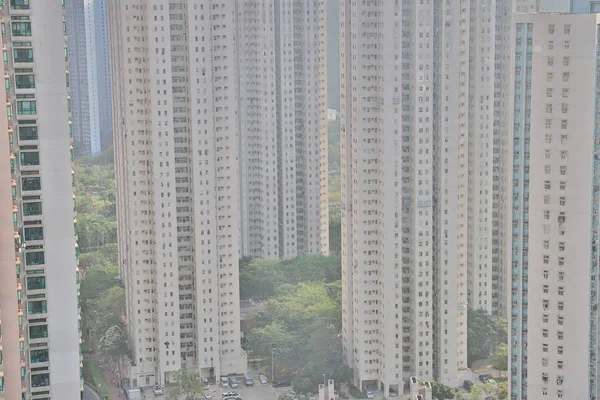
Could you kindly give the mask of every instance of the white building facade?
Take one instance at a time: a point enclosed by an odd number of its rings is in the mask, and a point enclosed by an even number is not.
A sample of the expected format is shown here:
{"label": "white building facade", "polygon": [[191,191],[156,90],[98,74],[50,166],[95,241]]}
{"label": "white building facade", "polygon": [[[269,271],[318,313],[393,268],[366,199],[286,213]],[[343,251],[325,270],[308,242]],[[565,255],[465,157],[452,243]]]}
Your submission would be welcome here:
{"label": "white building facade", "polygon": [[237,24],[239,55],[240,164],[240,242],[242,255],[265,258],[288,258],[303,254],[329,254],[328,201],[328,175],[325,0],[300,0],[286,1],[264,0],[237,0]]}
{"label": "white building facade", "polygon": [[598,208],[600,204],[600,102],[598,98],[600,79],[600,18],[596,15],[542,14],[516,14],[514,22],[512,44],[510,137],[512,148],[510,159],[512,196],[511,217],[511,241],[506,244],[511,255],[510,374],[511,399],[598,399],[598,318],[597,313],[598,291]]}
{"label": "white building facade", "polygon": [[4,43],[4,69],[7,106],[0,117],[5,123],[0,156],[7,171],[2,171],[2,222],[12,213],[13,230],[3,224],[0,296],[3,340],[4,383],[2,388],[6,399],[70,399],[79,398],[82,389],[79,290],[75,229],[75,218],[72,182],[72,139],[70,135],[70,114],[68,98],[68,58],[65,53],[64,10],[59,2],[34,2],[12,1],[3,3],[0,13],[2,24],[6,29]]}
{"label": "white building facade", "polygon": [[499,316],[505,312],[504,240],[502,222],[505,215],[504,172],[501,167],[504,155],[503,124],[503,53],[509,7],[504,1],[484,1],[396,2],[387,6],[376,2],[340,2],[341,68],[342,240],[343,336],[348,365],[354,369],[356,386],[377,385],[388,395],[390,389],[402,389],[411,376],[423,380],[436,379],[453,386],[463,383],[458,375],[467,367],[467,308],[482,309]]}
{"label": "white building facade", "polygon": [[111,38],[111,74],[113,81],[113,121],[118,201],[119,255],[127,296],[127,323],[134,360],[131,372],[132,386],[145,386],[172,382],[174,372],[184,367],[197,371],[206,377],[246,372],[246,357],[240,347],[238,256],[238,134],[237,71],[235,38],[236,3],[232,0],[174,0],[167,3],[156,0],[115,0],[108,3]]}

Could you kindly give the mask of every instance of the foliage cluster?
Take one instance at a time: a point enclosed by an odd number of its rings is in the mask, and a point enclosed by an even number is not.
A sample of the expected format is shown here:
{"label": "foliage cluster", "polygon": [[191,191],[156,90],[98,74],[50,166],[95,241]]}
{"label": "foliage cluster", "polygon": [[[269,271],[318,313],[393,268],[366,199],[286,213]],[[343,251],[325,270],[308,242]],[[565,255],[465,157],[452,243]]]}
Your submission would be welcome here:
{"label": "foliage cluster", "polygon": [[240,299],[264,300],[273,297],[278,289],[303,282],[324,283],[329,283],[341,280],[341,259],[339,255],[327,257],[316,255],[311,256],[302,256],[291,259],[279,260],[267,260],[243,258],[240,262]]}
{"label": "foliage cluster", "polygon": [[468,335],[467,339],[468,353],[468,362],[469,366],[474,361],[482,359],[487,359],[496,349],[501,344],[506,344],[508,339],[507,322],[504,318],[490,315],[484,310],[474,310],[468,309]]}
{"label": "foliage cluster", "polygon": [[296,393],[314,392],[317,385],[323,381],[323,375],[338,382],[345,382],[351,379],[353,373],[344,363],[341,340],[341,276],[340,257],[303,256],[289,260],[254,260],[242,263],[242,273],[240,273],[240,287],[246,298],[267,299],[265,309],[257,314],[252,322],[253,326],[247,336],[246,347],[253,351],[255,357],[274,362],[272,366],[275,379],[292,379]]}

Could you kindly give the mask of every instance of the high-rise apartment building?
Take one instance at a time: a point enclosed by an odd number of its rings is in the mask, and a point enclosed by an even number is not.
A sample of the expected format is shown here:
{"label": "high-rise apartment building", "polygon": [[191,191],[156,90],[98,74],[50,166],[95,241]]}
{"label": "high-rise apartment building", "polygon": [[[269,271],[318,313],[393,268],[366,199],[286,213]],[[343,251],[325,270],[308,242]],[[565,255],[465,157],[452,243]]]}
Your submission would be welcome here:
{"label": "high-rise apartment building", "polygon": [[597,15],[541,14],[516,14],[512,33],[510,141],[512,147],[509,164],[511,180],[511,240],[507,245],[511,255],[510,374],[511,399],[598,399],[598,210],[600,203],[600,100],[598,96],[600,89],[600,19]]}
{"label": "high-rise apartment building", "polygon": [[238,0],[237,27],[239,54],[240,169],[240,239],[242,255],[265,258],[287,258],[302,254],[329,254],[328,210],[327,113],[325,2],[321,0],[276,1],[272,0]]}
{"label": "high-rise apartment building", "polygon": [[29,399],[76,399],[82,389],[79,317],[79,287],[74,226],[75,219],[72,182],[72,158],[69,115],[67,54],[65,50],[64,11],[60,2],[35,2],[12,0],[0,3],[0,21],[3,27],[5,93],[7,105],[0,115],[5,135],[0,142],[1,186],[0,220],[2,224],[0,244],[0,307],[2,328],[0,372],[0,395],[8,400],[24,398]]}
{"label": "high-rise apartment building", "polygon": [[117,185],[120,265],[127,292],[127,324],[133,356],[131,379],[133,387],[172,382],[174,373],[182,367],[198,371],[205,377],[246,372],[246,357],[240,346],[238,252],[238,128],[236,37],[236,2],[232,0],[174,0],[167,2],[155,0],[111,0],[108,4],[111,39],[111,75],[113,79],[113,99],[115,162]]}
{"label": "high-rise apartment building", "polygon": [[99,127],[98,84],[97,64],[95,47],[96,47],[93,0],[65,0],[68,51],[70,59],[69,70],[71,79],[70,86],[72,117],[72,129],[78,156],[98,155],[101,151],[101,139]]}
{"label": "high-rise apartment building", "polygon": [[416,2],[406,0],[384,5],[377,2],[340,2],[341,101],[343,341],[348,363],[354,370],[355,385],[379,385],[388,395],[389,389],[402,389],[412,375],[420,380],[437,379],[451,385],[458,385],[460,372],[466,368],[467,308],[482,309],[494,314],[504,314],[503,234],[502,221],[504,217],[503,128],[504,35],[508,32],[507,19],[510,7],[502,1],[464,1]]}
{"label": "high-rise apartment building", "polygon": [[108,24],[107,17],[106,0],[65,0],[66,16],[68,39],[68,49],[70,60],[72,118],[73,134],[78,146],[79,156],[97,155],[101,152],[102,146],[112,142],[112,112],[110,78]]}
{"label": "high-rise apartment building", "polygon": [[108,21],[107,0],[93,0],[93,17],[94,27],[96,71],[97,92],[99,115],[99,127],[102,149],[112,144],[113,137],[112,136],[112,115],[111,88],[109,50],[110,45],[108,27]]}

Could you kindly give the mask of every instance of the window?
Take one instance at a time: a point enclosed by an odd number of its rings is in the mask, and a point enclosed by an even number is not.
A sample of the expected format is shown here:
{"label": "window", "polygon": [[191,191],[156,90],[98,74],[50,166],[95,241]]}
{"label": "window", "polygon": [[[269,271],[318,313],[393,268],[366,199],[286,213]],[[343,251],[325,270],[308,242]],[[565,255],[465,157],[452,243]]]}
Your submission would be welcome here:
{"label": "window", "polygon": [[563,82],[568,82],[569,80],[570,74],[569,72],[565,72],[562,74],[562,78]]}
{"label": "window", "polygon": [[17,111],[18,115],[35,115],[37,112],[37,106],[36,101],[17,101]]}
{"label": "window", "polygon": [[544,204],[550,204],[551,200],[551,196],[547,194],[545,194],[544,197]]}
{"label": "window", "polygon": [[546,128],[551,128],[552,126],[552,120],[550,119],[546,119],[546,120],[545,124]]}
{"label": "window", "polygon": [[569,89],[567,88],[563,88],[562,91],[562,97],[564,98],[568,98],[569,94]]}
{"label": "window", "polygon": [[564,34],[570,34],[571,29],[571,25],[569,24],[565,24],[564,27]]}
{"label": "window", "polygon": [[43,227],[25,227],[24,229],[23,227],[24,233],[24,237],[26,241],[39,240],[43,240],[44,238],[43,231]]}
{"label": "window", "polygon": [[29,326],[29,335],[30,339],[38,339],[47,338],[48,336],[48,326],[46,325],[39,325],[37,326]]}
{"label": "window", "polygon": [[[553,78],[553,74],[552,72],[548,72],[547,75],[547,82],[552,82]],[[549,112],[551,112],[550,110]]]}
{"label": "window", "polygon": [[548,352],[548,344],[542,344],[542,351],[544,352]]}
{"label": "window", "polygon": [[[564,317],[562,316],[558,316],[557,321],[558,321],[558,325],[563,325],[564,323]],[[563,353],[558,353],[561,354]]]}
{"label": "window", "polygon": [[559,202],[561,206],[565,206],[566,204],[566,197],[562,196],[560,197],[559,198]]}
{"label": "window", "polygon": [[38,166],[39,164],[39,152],[27,152],[24,151],[20,152],[20,162],[21,166]]}
{"label": "window", "polygon": [[561,129],[567,129],[568,125],[568,121],[564,119],[562,120],[561,121]]}
{"label": "window", "polygon": [[568,104],[563,103],[562,106],[562,113],[567,113],[568,111]]}
{"label": "window", "polygon": [[563,294],[564,296],[564,287],[560,286],[562,287],[558,287],[558,294],[562,296]]}
{"label": "window", "polygon": [[49,386],[50,384],[49,373],[45,373],[43,374],[38,374],[34,375],[32,374],[30,378],[31,383],[31,387],[35,388]]}
{"label": "window", "polygon": [[48,349],[43,349],[39,350],[30,350],[30,362],[33,363],[44,363],[49,362],[49,353]]}
{"label": "window", "polygon": [[554,34],[555,29],[555,25],[553,24],[549,24],[548,27],[548,33],[550,34]]}
{"label": "window", "polygon": [[15,75],[15,85],[17,89],[30,89],[35,88],[35,75],[31,74],[32,75]]}
{"label": "window", "polygon": [[543,263],[545,264],[549,264],[549,255],[544,255],[543,258]]}
{"label": "window", "polygon": [[553,66],[553,57],[548,57],[547,60],[547,66]]}
{"label": "window", "polygon": [[545,143],[547,144],[551,144],[552,142],[552,134],[548,133],[546,134],[545,135]]}
{"label": "window", "polygon": [[565,242],[559,242],[558,248],[559,246],[559,251],[563,252],[564,250],[565,252]]}
{"label": "window", "polygon": [[28,314],[31,315],[39,314],[43,314],[47,313],[47,302],[44,300],[40,301],[29,301],[28,304]]}
{"label": "window", "polygon": [[554,48],[554,41],[548,41],[548,49],[551,50]]}
{"label": "window", "polygon": [[563,66],[569,66],[570,61],[570,57],[566,56],[564,57],[563,58]]}
{"label": "window", "polygon": [[24,191],[28,191],[41,190],[41,184],[40,177],[26,177],[22,178],[22,190]]}
{"label": "window", "polygon": [[13,49],[14,61],[16,63],[32,63],[33,61],[33,49],[29,48],[15,48]]}
{"label": "window", "polygon": [[20,141],[33,140],[38,140],[38,131],[37,126],[19,126],[18,131],[19,129],[19,139]]}
{"label": "window", "polygon": [[566,182],[562,181],[559,184],[560,190],[564,190],[562,191],[566,190]]}
{"label": "window", "polygon": [[558,302],[558,310],[562,311],[564,308],[564,302]]}
{"label": "window", "polygon": [[546,91],[546,97],[551,98],[553,94],[553,89],[551,88],[547,88]]}
{"label": "window", "polygon": [[559,281],[563,281],[564,279],[564,271],[559,271],[558,275],[559,277]]}
{"label": "window", "polygon": [[31,22],[21,22],[13,21],[12,24],[12,35],[15,36],[31,36]]}
{"label": "window", "polygon": [[567,49],[567,51],[570,47],[570,41],[564,41],[564,49]]}
{"label": "window", "polygon": [[41,276],[42,277],[28,277],[27,280],[27,290],[41,290],[46,288],[45,283],[45,277]]}
{"label": "window", "polygon": [[550,219],[550,211],[548,210],[544,210],[544,219]]}
{"label": "window", "polygon": [[[560,355],[564,354],[563,353],[563,346],[557,346],[557,353]],[[563,317],[558,317],[561,318]]]}
{"label": "window", "polygon": [[549,242],[548,240],[544,240],[543,243],[544,250],[545,249],[549,249]]}
{"label": "window", "polygon": [[547,294],[549,291],[549,286],[547,285],[543,285],[543,293]]}
{"label": "window", "polygon": [[34,251],[32,252],[26,252],[25,255],[26,266],[32,266],[41,265],[45,263],[45,255],[43,251]]}
{"label": "window", "polygon": [[28,216],[41,215],[42,213],[42,203],[40,202],[32,202],[28,203],[24,203],[22,204],[23,214],[24,216]]}
{"label": "window", "polygon": [[548,279],[549,275],[549,271],[547,270],[545,270],[544,269],[543,274],[544,279]]}
{"label": "window", "polygon": [[548,113],[552,113],[552,104],[546,104],[546,112]]}
{"label": "window", "polygon": [[10,5],[11,9],[28,9],[31,7],[29,6],[30,0],[10,0]]}
{"label": "window", "polygon": [[565,261],[564,257],[558,257],[558,265],[560,266],[564,266],[564,259]]}

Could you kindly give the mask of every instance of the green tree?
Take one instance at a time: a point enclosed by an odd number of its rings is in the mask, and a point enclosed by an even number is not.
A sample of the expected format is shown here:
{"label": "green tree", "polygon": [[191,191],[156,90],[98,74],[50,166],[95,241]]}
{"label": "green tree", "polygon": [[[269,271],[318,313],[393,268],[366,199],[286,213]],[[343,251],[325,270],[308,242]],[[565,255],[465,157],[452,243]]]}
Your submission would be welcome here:
{"label": "green tree", "polygon": [[472,310],[468,309],[468,335],[467,339],[468,351],[468,362],[469,366],[474,360],[485,359],[490,356],[492,350],[500,343],[507,343],[507,321],[503,318],[490,316],[484,309]]}
{"label": "green tree", "polygon": [[495,400],[508,400],[508,384],[507,380],[502,382],[498,382],[494,384],[490,383],[483,384],[484,391]]}
{"label": "green tree", "polygon": [[204,385],[201,376],[197,373],[192,372],[186,369],[181,369],[176,372],[175,377],[176,384],[169,392],[168,398],[171,400],[178,400],[182,397],[186,398],[189,397],[199,397],[203,395],[204,391]]}
{"label": "green tree", "polygon": [[114,286],[107,290],[106,290],[102,296],[89,302],[88,306],[89,314],[93,320],[94,330],[99,337],[112,326],[122,324],[122,318],[125,314],[126,308],[125,290],[119,286]]}
{"label": "green tree", "polygon": [[434,398],[440,399],[454,399],[457,391],[456,389],[446,385],[441,382],[437,381],[431,381],[432,390],[432,394]]}
{"label": "green tree", "polygon": [[339,202],[330,202],[329,207],[329,249],[332,254],[337,254],[341,252],[341,211]]}
{"label": "green tree", "polygon": [[498,370],[506,371],[508,368],[508,345],[504,343],[499,343],[496,347],[490,358],[493,367]]}
{"label": "green tree", "polygon": [[99,349],[103,359],[108,361],[113,364],[115,364],[123,357],[128,357],[129,351],[127,340],[127,336],[120,326],[114,325],[108,329],[99,341]]}

